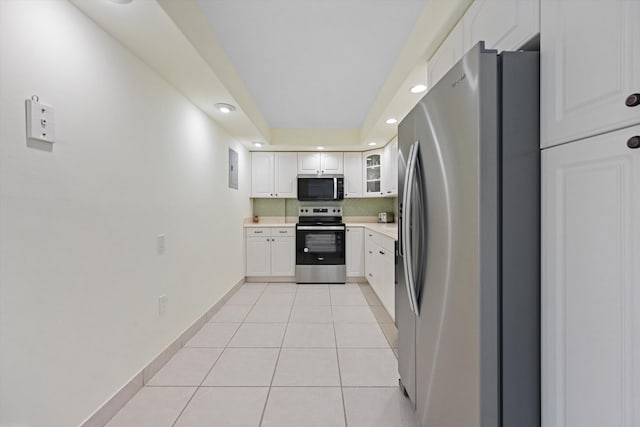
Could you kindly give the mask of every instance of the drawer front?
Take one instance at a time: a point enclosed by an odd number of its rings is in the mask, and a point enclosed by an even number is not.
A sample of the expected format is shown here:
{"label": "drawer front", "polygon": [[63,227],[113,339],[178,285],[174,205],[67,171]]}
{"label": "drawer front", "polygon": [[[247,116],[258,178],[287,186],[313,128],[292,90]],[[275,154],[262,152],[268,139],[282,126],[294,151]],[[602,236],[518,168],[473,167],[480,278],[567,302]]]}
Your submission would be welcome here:
{"label": "drawer front", "polygon": [[377,237],[376,243],[380,246],[387,252],[393,254],[393,253],[395,249],[395,241],[391,238],[381,235],[378,234],[378,239]]}
{"label": "drawer front", "polygon": [[259,227],[249,227],[251,228],[246,228],[246,236],[249,237],[272,236],[272,229],[267,227],[257,228]]}
{"label": "drawer front", "polygon": [[272,236],[289,236],[294,237],[295,235],[295,228],[293,227],[281,227],[279,228],[274,228],[271,230]]}
{"label": "drawer front", "polygon": [[369,240],[387,251],[393,253],[395,249],[395,243],[394,239],[368,229],[365,229],[365,241]]}

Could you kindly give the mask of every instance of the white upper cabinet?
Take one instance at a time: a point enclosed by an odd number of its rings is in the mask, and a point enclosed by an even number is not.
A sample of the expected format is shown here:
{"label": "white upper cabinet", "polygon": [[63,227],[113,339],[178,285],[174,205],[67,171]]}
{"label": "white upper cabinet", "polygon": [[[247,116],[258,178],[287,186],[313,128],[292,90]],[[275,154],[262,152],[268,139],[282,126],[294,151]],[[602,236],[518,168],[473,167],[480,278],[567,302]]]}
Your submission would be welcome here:
{"label": "white upper cabinet", "polygon": [[516,50],[540,33],[540,0],[475,0],[463,16],[428,62],[427,69],[429,88],[433,87],[470,49],[480,41],[485,41],[485,48],[501,50]]}
{"label": "white upper cabinet", "polygon": [[362,197],[363,178],[362,169],[362,154],[359,152],[344,152],[344,197],[349,198]]}
{"label": "white upper cabinet", "polygon": [[541,147],[548,147],[640,123],[640,105],[629,107],[626,103],[630,96],[640,93],[640,0],[541,0]]}
{"label": "white upper cabinet", "polygon": [[274,157],[275,159],[274,163],[275,167],[274,172],[274,197],[287,198],[297,198],[297,153],[293,152],[277,152]]}
{"label": "white upper cabinet", "polygon": [[363,153],[363,171],[364,191],[364,195],[369,197],[374,196],[383,196],[382,187],[382,173],[383,149],[374,150]]}
{"label": "white upper cabinet", "polygon": [[251,196],[256,198],[273,197],[274,191],[274,153],[268,152],[251,152]]}
{"label": "white upper cabinet", "polygon": [[343,152],[328,152],[326,153],[321,153],[321,174],[344,174],[343,159]]}
{"label": "white upper cabinet", "polygon": [[298,152],[298,174],[319,174],[321,169],[320,168],[321,165],[320,158],[321,153],[317,152]]}
{"label": "white upper cabinet", "polygon": [[640,134],[640,125],[551,148],[542,151],[542,286],[541,290],[542,378],[542,425],[548,427],[625,426],[640,426],[640,363],[640,264],[637,259],[640,252],[640,149],[629,149],[627,142]]}
{"label": "white upper cabinet", "polygon": [[286,198],[297,198],[297,153],[293,152],[251,152],[251,197],[258,198],[269,198],[273,197]]}
{"label": "white upper cabinet", "polygon": [[457,62],[464,54],[463,24],[461,19],[443,42],[438,49],[432,56],[427,65],[428,85],[429,88],[433,87]]}
{"label": "white upper cabinet", "polygon": [[397,137],[384,147],[382,162],[382,193],[387,196],[397,195],[398,189],[397,165],[398,149]]}
{"label": "white upper cabinet", "polygon": [[298,155],[298,174],[343,174],[344,170],[343,163],[343,152],[300,152]]}
{"label": "white upper cabinet", "polygon": [[485,41],[485,47],[489,49],[495,49],[499,52],[505,50],[517,50],[534,37],[540,32],[539,18],[540,14],[540,0],[475,0],[465,14],[463,19],[464,33],[464,52],[468,51],[480,41]]}

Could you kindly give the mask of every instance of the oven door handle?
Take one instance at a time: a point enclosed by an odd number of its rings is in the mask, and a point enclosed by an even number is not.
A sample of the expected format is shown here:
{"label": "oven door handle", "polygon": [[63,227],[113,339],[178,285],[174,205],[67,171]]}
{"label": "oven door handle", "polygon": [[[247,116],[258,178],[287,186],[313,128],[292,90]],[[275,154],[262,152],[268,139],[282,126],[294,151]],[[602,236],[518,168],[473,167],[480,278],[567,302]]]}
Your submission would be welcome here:
{"label": "oven door handle", "polygon": [[297,230],[310,231],[345,231],[346,227],[344,226],[297,226]]}

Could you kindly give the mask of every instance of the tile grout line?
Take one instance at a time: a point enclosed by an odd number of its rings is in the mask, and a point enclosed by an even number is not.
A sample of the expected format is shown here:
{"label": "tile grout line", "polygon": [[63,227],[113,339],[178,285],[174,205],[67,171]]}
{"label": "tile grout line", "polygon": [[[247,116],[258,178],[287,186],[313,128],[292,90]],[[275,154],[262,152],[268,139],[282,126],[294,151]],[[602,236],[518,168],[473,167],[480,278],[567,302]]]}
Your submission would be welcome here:
{"label": "tile grout line", "polygon": [[[175,427],[176,424],[197,393],[202,387],[202,385],[222,355],[226,350],[231,341],[238,331],[243,324],[250,311],[251,311],[266,288],[266,287],[259,293],[258,297],[240,323],[238,327],[231,336],[226,343],[222,351],[216,358],[214,362],[207,372],[203,377],[199,384],[195,389],[194,392],[188,400],[172,424],[172,427]],[[209,321],[205,323],[216,323]],[[244,283],[242,287],[245,287]]]}
{"label": "tile grout line", "polygon": [[290,307],[289,314],[286,324],[284,332],[282,338],[281,344],[278,350],[278,353],[274,367],[270,384],[268,387],[267,395],[265,401],[261,415],[258,426],[262,426],[267,405],[268,405],[270,395],[278,365],[284,342],[288,328],[291,317],[291,315],[297,294],[297,286],[294,293],[294,297]]}
{"label": "tile grout line", "polygon": [[331,291],[329,289],[329,294],[330,304],[332,319],[332,324],[334,332],[334,337],[336,354],[336,358],[338,370],[340,386],[340,390],[343,407],[343,416],[345,427],[349,426],[348,425],[346,410],[346,405],[344,395],[344,391],[341,374],[340,360],[338,350],[337,336],[335,324],[336,325],[333,309],[333,303],[331,295]]}

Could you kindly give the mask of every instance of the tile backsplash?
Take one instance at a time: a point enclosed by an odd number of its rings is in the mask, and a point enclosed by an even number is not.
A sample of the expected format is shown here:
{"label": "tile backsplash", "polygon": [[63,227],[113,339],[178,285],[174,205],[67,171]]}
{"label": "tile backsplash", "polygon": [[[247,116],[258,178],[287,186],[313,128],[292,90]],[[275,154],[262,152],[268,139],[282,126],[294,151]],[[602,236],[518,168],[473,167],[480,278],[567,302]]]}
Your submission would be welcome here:
{"label": "tile backsplash", "polygon": [[378,212],[392,211],[397,214],[397,198],[360,198],[346,199],[340,202],[300,202],[296,199],[253,198],[253,215],[262,216],[297,216],[299,205],[310,206],[341,206],[343,210],[343,216],[377,216]]}

